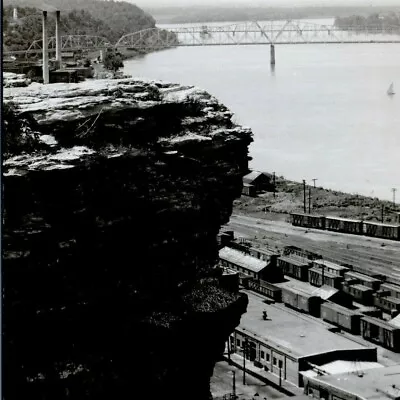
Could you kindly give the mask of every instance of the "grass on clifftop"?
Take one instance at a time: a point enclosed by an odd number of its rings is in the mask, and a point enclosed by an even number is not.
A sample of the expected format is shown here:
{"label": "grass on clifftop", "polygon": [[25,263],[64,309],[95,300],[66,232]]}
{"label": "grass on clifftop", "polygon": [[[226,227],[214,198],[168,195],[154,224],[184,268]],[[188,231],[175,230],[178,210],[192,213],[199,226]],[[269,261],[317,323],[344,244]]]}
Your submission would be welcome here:
{"label": "grass on clifftop", "polygon": [[[396,223],[396,211],[400,213],[400,208],[398,205],[395,210],[392,202],[382,200],[375,198],[353,194],[345,193],[320,187],[311,187],[311,212],[314,214],[329,215],[348,218],[368,220],[381,222],[382,212],[383,207],[384,219],[385,223]],[[303,212],[303,184],[298,182],[287,180],[282,177],[276,177],[276,194],[269,192],[262,193],[255,197],[242,196],[234,202],[234,213],[247,215],[257,217],[267,217],[269,219],[286,220],[290,212]],[[309,186],[307,186],[306,193],[306,204],[308,213],[308,190]]]}

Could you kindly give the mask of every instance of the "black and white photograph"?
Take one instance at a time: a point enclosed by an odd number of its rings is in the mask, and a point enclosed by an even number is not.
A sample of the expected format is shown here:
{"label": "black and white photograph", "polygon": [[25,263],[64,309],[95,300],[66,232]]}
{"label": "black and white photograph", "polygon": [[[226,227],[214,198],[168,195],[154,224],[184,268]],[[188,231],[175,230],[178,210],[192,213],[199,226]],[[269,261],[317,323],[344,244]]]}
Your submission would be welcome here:
{"label": "black and white photograph", "polygon": [[1,400],[384,400],[400,400],[400,0],[2,0],[2,221]]}

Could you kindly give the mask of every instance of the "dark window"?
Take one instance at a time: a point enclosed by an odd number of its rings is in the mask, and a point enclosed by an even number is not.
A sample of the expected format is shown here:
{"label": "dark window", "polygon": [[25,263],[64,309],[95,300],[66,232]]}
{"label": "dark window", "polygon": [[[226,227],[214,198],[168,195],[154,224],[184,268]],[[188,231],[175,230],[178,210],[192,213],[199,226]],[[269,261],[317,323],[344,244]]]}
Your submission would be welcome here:
{"label": "dark window", "polygon": [[282,368],[283,366],[283,361],[281,360],[280,359],[278,364],[279,368]]}
{"label": "dark window", "polygon": [[266,355],[266,361],[269,362],[270,362],[270,355],[268,352]]}
{"label": "dark window", "polygon": [[260,354],[261,359],[264,359],[265,357],[265,352],[263,351],[261,351]]}
{"label": "dark window", "polygon": [[236,343],[239,348],[241,345],[240,339],[237,339]]}
{"label": "dark window", "polygon": [[277,364],[277,360],[276,357],[273,357],[273,365],[276,365]]}

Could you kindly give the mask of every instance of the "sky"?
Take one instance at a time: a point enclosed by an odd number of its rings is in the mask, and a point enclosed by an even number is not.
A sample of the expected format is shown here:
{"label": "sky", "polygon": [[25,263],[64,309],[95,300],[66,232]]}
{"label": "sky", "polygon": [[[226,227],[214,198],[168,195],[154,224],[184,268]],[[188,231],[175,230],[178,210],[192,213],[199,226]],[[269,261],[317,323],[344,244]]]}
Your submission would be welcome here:
{"label": "sky", "polygon": [[141,7],[168,6],[184,6],[197,5],[232,6],[233,4],[237,5],[253,7],[259,6],[284,7],[319,6],[367,6],[371,5],[376,6],[400,6],[400,0],[263,0],[185,0],[125,0],[136,4]]}

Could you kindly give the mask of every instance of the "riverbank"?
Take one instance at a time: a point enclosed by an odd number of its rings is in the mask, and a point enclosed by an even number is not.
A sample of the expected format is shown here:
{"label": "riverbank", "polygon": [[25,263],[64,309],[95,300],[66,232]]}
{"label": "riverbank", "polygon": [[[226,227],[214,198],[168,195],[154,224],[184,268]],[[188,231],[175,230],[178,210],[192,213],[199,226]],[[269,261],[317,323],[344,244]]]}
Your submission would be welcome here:
{"label": "riverbank", "polygon": [[[389,223],[394,223],[398,222],[398,212],[400,212],[400,207],[394,207],[393,202],[382,200],[376,198],[347,193],[313,186],[306,186],[306,211],[318,214],[329,215],[341,217],[368,220]],[[289,213],[296,211],[300,212],[304,211],[304,190],[303,183],[287,180],[283,177],[276,177],[276,193],[268,192],[260,194],[256,197],[242,196],[234,202],[234,213],[240,215],[246,215],[254,217],[281,221],[287,219]]]}

